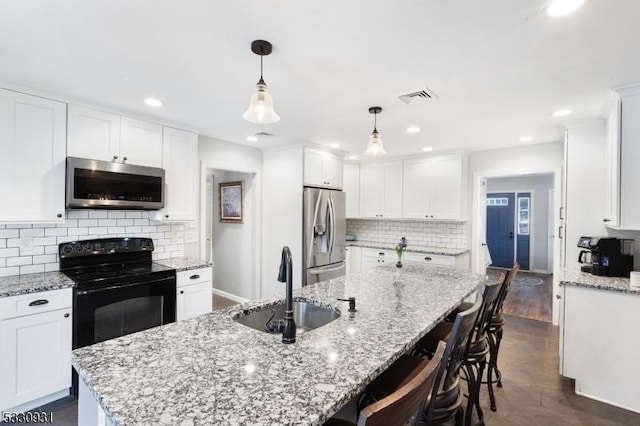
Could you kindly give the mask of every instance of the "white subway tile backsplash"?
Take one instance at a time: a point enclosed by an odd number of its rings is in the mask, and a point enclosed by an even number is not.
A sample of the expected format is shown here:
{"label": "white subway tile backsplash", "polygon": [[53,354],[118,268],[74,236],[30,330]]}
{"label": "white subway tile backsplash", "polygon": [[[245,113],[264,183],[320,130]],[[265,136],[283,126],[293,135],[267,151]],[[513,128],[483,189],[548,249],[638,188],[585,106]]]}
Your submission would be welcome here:
{"label": "white subway tile backsplash", "polygon": [[435,222],[417,221],[371,220],[347,219],[347,233],[356,235],[359,240],[380,242],[391,244],[396,244],[403,235],[407,239],[409,245],[413,244],[426,247],[431,247],[461,249],[467,249],[469,245],[468,236],[468,227],[466,223]]}
{"label": "white subway tile backsplash", "polygon": [[104,219],[108,218],[108,211],[104,210],[89,210],[88,213],[88,217],[91,219]]}
{"label": "white subway tile backsplash", "polygon": [[4,230],[0,230],[0,238],[15,238],[19,237],[20,231],[19,229],[6,229]]}
{"label": "white subway tile backsplash", "polygon": [[67,228],[49,228],[45,229],[45,235],[46,237],[57,236],[66,236],[67,234]]}
{"label": "white subway tile backsplash", "polygon": [[[30,224],[7,224],[5,225],[6,229],[15,229],[32,228],[32,225]],[[39,224],[38,226],[40,226]],[[54,224],[53,226],[55,226]]]}
{"label": "white subway tile backsplash", "polygon": [[[109,211],[69,210],[67,214],[67,220],[60,224],[50,224],[0,225],[0,276],[5,276],[58,270],[58,244],[81,240],[112,237],[140,237],[153,239],[156,248],[153,254],[154,259],[184,256],[184,224],[179,223],[167,224],[149,220],[149,213],[145,211]],[[34,247],[23,251],[19,250],[21,237],[33,237]]]}
{"label": "white subway tile backsplash", "polygon": [[45,235],[45,230],[42,228],[28,228],[26,229],[20,229],[19,232],[19,236],[22,237],[27,236],[40,237],[44,237]]}
{"label": "white subway tile backsplash", "polygon": [[68,210],[67,213],[67,220],[72,219],[87,219],[88,217],[88,211],[86,210]]}
{"label": "white subway tile backsplash", "polygon": [[22,276],[22,274],[36,273],[40,273],[45,271],[45,267],[42,263],[38,265],[32,265],[20,266],[19,272]]}

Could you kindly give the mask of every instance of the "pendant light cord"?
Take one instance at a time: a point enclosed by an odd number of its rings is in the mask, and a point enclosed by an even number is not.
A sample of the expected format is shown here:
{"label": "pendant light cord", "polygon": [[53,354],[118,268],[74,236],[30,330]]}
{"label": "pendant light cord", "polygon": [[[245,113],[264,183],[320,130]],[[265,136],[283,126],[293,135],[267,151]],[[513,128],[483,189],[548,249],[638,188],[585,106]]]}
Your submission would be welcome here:
{"label": "pendant light cord", "polygon": [[377,112],[374,112],[374,133],[377,133]]}

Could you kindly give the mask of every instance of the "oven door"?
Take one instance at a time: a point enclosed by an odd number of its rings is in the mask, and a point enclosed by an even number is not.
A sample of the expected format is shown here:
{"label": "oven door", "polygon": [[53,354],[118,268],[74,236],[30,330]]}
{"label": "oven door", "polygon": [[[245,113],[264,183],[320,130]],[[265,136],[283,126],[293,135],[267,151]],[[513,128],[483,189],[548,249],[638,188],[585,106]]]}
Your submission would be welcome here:
{"label": "oven door", "polygon": [[103,287],[76,290],[74,304],[74,321],[73,348],[75,349],[168,323],[175,322],[176,308],[176,282],[175,275],[167,277],[155,278]]}

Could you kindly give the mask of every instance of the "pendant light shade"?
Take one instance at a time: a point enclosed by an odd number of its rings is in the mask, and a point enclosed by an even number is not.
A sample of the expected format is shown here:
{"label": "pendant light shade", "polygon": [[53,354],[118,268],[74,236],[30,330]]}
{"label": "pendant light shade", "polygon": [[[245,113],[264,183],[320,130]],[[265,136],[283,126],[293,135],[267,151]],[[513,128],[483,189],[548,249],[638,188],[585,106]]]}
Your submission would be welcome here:
{"label": "pendant light shade", "polygon": [[374,114],[374,128],[366,148],[365,155],[374,157],[386,155],[387,153],[384,148],[382,140],[377,129],[377,114],[383,111],[381,107],[372,107],[368,109],[370,113]]}
{"label": "pendant light shade", "polygon": [[272,51],[272,44],[263,40],[254,40],[251,45],[251,50],[256,54],[260,56],[261,71],[260,78],[256,86],[256,90],[251,97],[248,109],[243,115],[244,119],[250,122],[262,124],[266,124],[278,122],[280,118],[273,108],[273,101],[271,96],[267,90],[267,86],[262,76],[263,66],[263,56],[269,55]]}

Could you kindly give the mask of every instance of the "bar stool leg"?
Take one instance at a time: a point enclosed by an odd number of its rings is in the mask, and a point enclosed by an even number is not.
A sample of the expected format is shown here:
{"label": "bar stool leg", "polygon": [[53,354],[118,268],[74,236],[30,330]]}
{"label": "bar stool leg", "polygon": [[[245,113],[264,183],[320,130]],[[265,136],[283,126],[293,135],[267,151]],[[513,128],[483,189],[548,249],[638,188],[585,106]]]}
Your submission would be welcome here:
{"label": "bar stool leg", "polygon": [[503,334],[503,332],[502,327],[501,329],[497,331],[496,345],[495,356],[494,368],[496,373],[497,382],[497,386],[501,388],[503,387],[501,379],[502,376],[497,364],[498,360],[499,349],[500,347]]}
{"label": "bar stool leg", "polygon": [[494,381],[493,378],[493,374],[496,369],[497,346],[496,337],[490,332],[488,337],[490,349],[489,365],[487,369],[487,384],[489,393],[490,403],[490,409],[493,411],[497,411],[496,401],[493,386]]}

